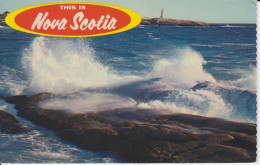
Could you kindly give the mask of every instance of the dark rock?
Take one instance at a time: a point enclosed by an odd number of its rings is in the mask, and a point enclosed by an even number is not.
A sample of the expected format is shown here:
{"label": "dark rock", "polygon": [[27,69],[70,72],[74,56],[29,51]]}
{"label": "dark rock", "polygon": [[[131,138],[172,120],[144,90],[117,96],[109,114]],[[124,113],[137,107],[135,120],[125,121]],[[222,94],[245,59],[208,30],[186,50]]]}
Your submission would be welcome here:
{"label": "dark rock", "polygon": [[0,110],[0,133],[18,133],[22,131],[23,129],[23,127],[21,126],[16,118],[10,114],[4,111]]}
{"label": "dark rock", "polygon": [[226,162],[254,162],[256,158],[256,124],[230,121],[217,118],[212,118],[194,115],[180,114],[165,115],[159,114],[152,110],[133,108],[111,110],[100,112],[93,112],[86,114],[69,114],[61,110],[54,110],[42,109],[38,107],[38,103],[49,98],[55,97],[55,95],[44,93],[46,94],[38,94],[30,97],[22,96],[9,97],[5,100],[15,104],[18,111],[18,115],[46,128],[53,130],[61,137],[89,150],[104,151],[108,151],[116,153],[120,159],[131,162]]}
{"label": "dark rock", "polygon": [[[181,157],[182,162],[186,162],[203,163],[214,163],[233,162],[231,163],[238,162],[246,162],[255,161],[255,159],[251,159],[253,158],[248,154],[246,150],[239,148],[227,146],[226,145],[214,144],[215,145],[210,145],[202,147],[200,147],[182,154]],[[233,157],[232,158],[232,159],[229,158]]]}
{"label": "dark rock", "polygon": [[164,121],[167,123],[181,123],[198,127],[203,127],[204,129],[211,128],[215,128],[219,130],[230,131],[234,131],[248,134],[249,135],[256,135],[256,128],[255,124],[239,122],[231,121],[226,120],[218,118],[206,117],[195,115],[177,114],[173,114],[175,115],[165,115],[156,117],[154,120],[159,121]]}

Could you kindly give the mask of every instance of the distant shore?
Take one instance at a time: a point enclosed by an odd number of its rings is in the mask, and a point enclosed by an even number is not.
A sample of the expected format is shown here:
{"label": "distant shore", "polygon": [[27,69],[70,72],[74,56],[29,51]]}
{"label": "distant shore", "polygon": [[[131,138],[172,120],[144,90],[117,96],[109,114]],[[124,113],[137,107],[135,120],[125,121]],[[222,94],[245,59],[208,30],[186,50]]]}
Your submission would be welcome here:
{"label": "distant shore", "polygon": [[211,26],[211,24],[205,22],[199,21],[182,20],[173,19],[167,18],[142,18],[140,25],[144,25],[159,26],[157,25],[162,26]]}

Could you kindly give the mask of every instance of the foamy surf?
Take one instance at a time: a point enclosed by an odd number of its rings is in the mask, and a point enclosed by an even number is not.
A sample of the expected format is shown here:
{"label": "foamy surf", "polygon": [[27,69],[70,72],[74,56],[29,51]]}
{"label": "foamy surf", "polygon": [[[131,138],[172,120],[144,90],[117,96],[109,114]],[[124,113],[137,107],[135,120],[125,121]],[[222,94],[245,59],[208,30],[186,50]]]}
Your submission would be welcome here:
{"label": "foamy surf", "polygon": [[0,68],[2,71],[0,74],[0,95],[7,96],[14,95],[18,95],[23,93],[26,88],[26,84],[27,82],[21,78],[20,78],[23,73],[20,72],[22,71],[18,71],[9,67],[8,67],[1,65],[0,64]]}
{"label": "foamy surf", "polygon": [[186,91],[182,91],[168,95],[166,99],[162,100],[154,100],[147,102],[146,103],[142,102],[138,104],[138,107],[143,108],[153,109],[157,109],[159,112],[168,114],[175,113],[179,113],[190,114],[206,116],[211,117],[218,117],[227,119],[231,119],[235,120],[232,117],[232,107],[231,107],[227,104],[225,102],[221,97],[221,96],[216,94],[213,92],[204,90],[196,91],[196,92],[189,90],[184,90]]}
{"label": "foamy surf", "polygon": [[86,88],[95,87],[105,86],[121,82],[124,82],[133,79],[133,81],[137,77],[124,75],[125,76],[120,76],[113,70],[108,66],[104,66],[95,56],[95,50],[90,47],[87,41],[80,40],[72,41],[68,39],[53,39],[42,37],[37,37],[33,42],[30,48],[25,50],[23,54],[23,60],[22,58],[23,65],[27,73],[29,80],[29,89],[35,93],[40,92],[65,93],[78,91]]}
{"label": "foamy surf", "polygon": [[[97,55],[97,50],[91,47],[91,40],[87,39],[72,39],[50,38],[42,37],[36,37],[28,48],[23,51],[22,62],[28,81],[21,81],[12,76],[18,75],[16,70],[11,70],[3,66],[6,71],[7,77],[0,82],[2,91],[7,90],[5,95],[29,94],[29,95],[41,92],[48,92],[56,94],[60,94],[65,97],[58,97],[54,99],[48,100],[40,104],[41,108],[66,110],[71,113],[84,113],[96,111],[102,111],[111,109],[135,107],[155,109],[162,109],[158,112],[182,113],[195,114],[216,117],[220,117],[234,120],[251,121],[256,121],[248,116],[241,117],[245,111],[254,111],[252,107],[248,110],[244,110],[247,105],[246,100],[238,106],[235,101],[229,101],[228,98],[215,90],[204,90],[191,91],[192,87],[204,82],[219,83],[204,67],[207,63],[202,54],[188,47],[169,50],[170,54],[166,57],[161,58],[159,54],[139,55],[144,58],[148,58],[152,62],[151,64],[139,61],[144,66],[150,66],[149,70],[139,71],[137,75],[132,75],[126,72],[120,72],[113,67],[103,64]],[[253,66],[251,71],[245,72],[240,71],[241,78],[233,81],[220,81],[228,86],[234,86],[254,91],[256,73]],[[113,63],[127,62],[126,58],[120,56],[111,58]],[[84,94],[76,95],[72,93],[81,93],[82,90]],[[87,92],[91,88],[91,93]],[[253,96],[250,100],[255,99]]]}
{"label": "foamy surf", "polygon": [[247,89],[255,92],[256,94],[257,84],[257,68],[253,66],[251,66],[249,70],[239,70],[236,72],[240,72],[241,78],[237,79],[237,80],[225,82],[228,84],[234,85],[235,86],[241,88]]}
{"label": "foamy surf", "polygon": [[108,154],[102,153],[93,152],[82,149],[76,146],[62,140],[56,136],[54,132],[48,130],[41,127],[37,126],[30,122],[16,115],[17,111],[12,104],[7,103],[3,100],[0,99],[0,109],[5,111],[11,114],[16,117],[22,126],[29,128],[28,131],[20,134],[8,134],[0,133],[0,148],[1,162],[12,163],[62,163],[66,162],[75,163],[84,163],[95,162],[110,163],[116,161],[114,156]]}
{"label": "foamy surf", "polygon": [[60,110],[64,110],[70,113],[75,114],[102,111],[123,108],[128,108],[133,107],[136,105],[136,101],[134,99],[127,97],[121,97],[117,95],[102,93],[82,93],[79,95],[75,95],[64,97],[59,97],[44,101],[39,104],[40,107],[46,109]]}
{"label": "foamy surf", "polygon": [[11,27],[5,26],[0,25],[0,29],[6,29]]}
{"label": "foamy surf", "polygon": [[[153,58],[153,65],[149,72],[143,70],[138,76],[127,74],[123,75],[113,68],[102,64],[96,55],[96,50],[91,47],[88,40],[76,40],[39,37],[35,38],[30,47],[24,51],[22,61],[24,68],[27,72],[29,84],[29,89],[30,93],[49,92],[56,94],[62,94],[61,97],[46,100],[38,105],[43,109],[65,110],[71,113],[83,113],[108,110],[113,109],[135,107],[143,108],[158,109],[160,113],[183,113],[225,118],[233,120],[254,121],[252,118],[243,118],[239,113],[239,107],[246,107],[246,105],[241,105],[237,106],[235,102],[228,101],[226,97],[215,90],[207,90],[203,89],[195,91],[191,90],[192,87],[202,82],[208,82],[217,83],[217,81],[210,73],[205,70],[204,65],[207,63],[200,53],[188,47],[176,50],[172,50],[172,55],[166,58]],[[121,62],[125,60],[122,56],[121,58],[115,58],[114,62]],[[243,79],[231,83],[241,82],[242,83]],[[87,93],[88,89],[91,89],[92,93]],[[134,83],[140,81],[140,85]],[[157,91],[160,95],[154,95]],[[152,56],[159,57],[156,54]],[[78,92],[81,94],[72,94]]]}
{"label": "foamy surf", "polygon": [[161,82],[162,82],[166,85],[170,86],[173,88],[182,89],[186,89],[191,87],[199,82],[208,81],[214,82],[216,81],[211,74],[204,70],[203,65],[207,64],[206,63],[201,54],[195,51],[190,48],[184,48],[186,49],[182,49],[178,50],[176,55],[167,59],[163,58],[155,62],[153,69],[148,75],[149,78],[162,78]]}
{"label": "foamy surf", "polygon": [[[254,128],[242,122],[256,122],[256,95],[255,84],[256,80],[255,30],[255,25],[242,25],[246,28],[229,29],[217,26],[207,27],[174,27],[146,26],[114,35],[86,38],[67,38],[41,37],[19,32],[11,29],[1,29],[0,59],[0,98],[23,94],[28,96],[32,107],[25,110],[38,110],[44,114],[38,121],[44,120],[46,114],[57,114],[57,119],[63,119],[59,114],[71,113],[76,116],[88,116],[103,123],[103,113],[108,119],[116,122],[120,119],[112,116],[123,116],[123,120],[137,120],[135,125],[148,125],[137,121],[142,117],[147,119],[158,112],[158,118],[150,123],[162,124],[157,119],[166,119],[165,123],[171,123],[169,116],[175,116],[173,120],[184,117],[184,122],[188,123],[192,121],[192,126],[197,127],[195,122],[189,119],[204,118],[185,114],[190,114],[236,120],[240,131],[240,126],[244,125],[243,129],[248,130],[252,129],[254,135]],[[113,155],[105,155],[101,153],[90,152],[74,146],[56,137],[52,132],[37,126],[15,115],[23,125],[28,127],[30,131],[23,134],[1,134],[0,139],[0,161],[14,163],[58,163],[119,162]],[[16,115],[16,110],[12,106],[0,101],[0,109]],[[208,136],[209,131],[201,132],[205,127],[194,131],[188,126],[190,131],[200,136],[199,133],[206,134],[202,139]],[[63,137],[77,137],[78,131],[63,135]],[[37,105],[34,99],[45,99]],[[208,118],[208,122],[214,125],[215,120]],[[221,123],[230,123],[225,120],[215,119]],[[23,100],[25,96],[17,96],[17,100]],[[40,92],[48,92],[54,94],[37,94]],[[101,114],[100,120],[94,116]],[[94,126],[104,126],[94,122]],[[18,103],[16,108],[23,108]],[[53,129],[56,124],[48,128]],[[160,128],[152,124],[151,127]],[[160,132],[158,137],[163,138]],[[90,143],[88,140],[83,143]],[[150,134],[154,134],[153,129]],[[13,112],[9,111],[11,107]],[[90,113],[85,115],[81,113]],[[111,118],[108,114],[112,114]]]}

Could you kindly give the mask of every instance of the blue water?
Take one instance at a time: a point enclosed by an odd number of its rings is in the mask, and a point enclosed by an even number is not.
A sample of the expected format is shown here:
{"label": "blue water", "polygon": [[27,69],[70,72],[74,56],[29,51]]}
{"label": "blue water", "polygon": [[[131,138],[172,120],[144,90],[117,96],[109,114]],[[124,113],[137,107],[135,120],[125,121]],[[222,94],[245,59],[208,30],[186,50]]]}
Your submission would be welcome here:
{"label": "blue water", "polygon": [[[116,108],[136,106],[142,108],[152,108],[164,113],[185,113],[224,118],[230,120],[256,122],[256,26],[248,24],[227,26],[220,25],[209,27],[181,27],[141,26],[125,32],[112,35],[88,38],[58,38],[37,36],[16,31],[10,28],[0,27],[0,96],[9,96],[21,94],[26,94],[30,95],[41,92],[47,92],[58,93],[69,97],[65,100],[60,98],[38,105],[46,108],[67,109],[75,113],[82,112],[88,112],[94,109],[95,111],[104,110],[108,108]],[[40,162],[118,162],[115,156],[101,153],[96,153],[84,150],[61,140],[52,132],[30,124],[26,120],[18,119],[25,125],[36,129],[26,134],[13,135],[0,134],[0,162]],[[9,111],[13,107],[1,100],[0,105],[1,110]],[[210,82],[210,86],[206,88],[191,88],[199,83]],[[89,88],[94,89],[101,88],[110,89],[105,93],[95,92],[89,93]],[[155,90],[160,92],[165,91],[166,95],[150,95]],[[144,91],[144,96],[140,96],[139,91]],[[132,84],[139,81],[139,85]],[[10,155],[15,155],[19,153],[19,157]],[[70,105],[78,105],[76,108]]]}

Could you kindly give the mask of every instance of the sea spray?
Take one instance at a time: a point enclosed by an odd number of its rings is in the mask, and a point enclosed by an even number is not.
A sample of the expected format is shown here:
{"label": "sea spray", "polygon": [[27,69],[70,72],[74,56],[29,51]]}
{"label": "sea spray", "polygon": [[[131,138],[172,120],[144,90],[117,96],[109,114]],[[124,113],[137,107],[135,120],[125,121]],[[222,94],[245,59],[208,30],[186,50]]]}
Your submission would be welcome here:
{"label": "sea spray", "polygon": [[67,39],[47,38],[42,36],[35,38],[30,48],[24,51],[23,56],[23,65],[29,77],[30,90],[36,93],[41,92],[64,93],[78,91],[86,88],[110,85],[111,84],[127,81],[128,79],[132,79],[134,77],[122,76],[118,75],[108,67],[100,63],[95,55],[95,50],[91,48],[86,40],[71,40]]}
{"label": "sea spray", "polygon": [[75,40],[51,38],[41,37],[35,38],[30,48],[24,51],[22,62],[28,76],[30,86],[30,90],[34,93],[42,92],[63,93],[78,91],[88,88],[95,87],[99,87],[139,80],[141,76],[146,78],[144,79],[157,78],[161,78],[164,85],[170,86],[173,88],[177,88],[186,89],[191,87],[201,81],[216,81],[213,77],[203,69],[203,65],[206,63],[201,54],[195,51],[190,48],[186,48],[178,51],[176,56],[169,57],[168,59],[165,58],[155,62],[152,71],[145,76],[121,75],[115,70],[100,63],[95,54],[95,50],[91,48],[88,40]]}
{"label": "sea spray", "polygon": [[[245,25],[245,28],[230,29],[216,26],[208,27],[179,27],[141,26],[126,32],[108,36],[85,38],[68,38],[40,37],[16,31],[10,28],[1,28],[0,55],[1,53],[0,68],[0,94],[9,96],[19,94],[31,95],[24,88],[28,88],[34,94],[41,92],[59,93],[58,96],[65,96],[50,100],[45,100],[50,102],[49,106],[60,104],[59,108],[78,113],[84,113],[93,110],[108,110],[101,98],[106,99],[110,108],[123,108],[127,106],[134,106],[152,108],[161,113],[167,113],[171,115],[175,113],[185,113],[205,116],[220,117],[240,121],[247,121],[256,116],[256,106],[255,73],[254,68],[250,70],[249,65],[256,66],[255,25]],[[105,158],[99,158],[100,153],[95,154],[66,144],[60,139],[55,137],[52,131],[45,130],[41,131],[43,128],[36,126],[37,131],[24,134],[2,134],[0,141],[4,150],[0,153],[2,162],[24,163],[37,162],[41,163],[64,162],[79,163],[86,162],[106,162]],[[85,78],[77,78],[78,80],[72,81],[76,74],[68,74],[70,80],[63,80],[67,73],[71,72],[77,65],[70,69],[71,58],[64,59],[71,54],[82,59],[89,57],[99,65],[108,70],[104,72],[115,76],[115,80],[107,79],[106,76],[92,75],[102,77],[103,82],[87,83],[78,83]],[[189,57],[185,53],[185,47],[191,46],[189,55],[194,57],[194,61],[200,61],[196,67],[202,75],[187,79],[185,69],[188,59],[181,56]],[[140,85],[132,83],[131,88],[129,84],[136,79],[124,79],[126,73],[136,74],[144,82]],[[200,87],[205,86],[205,81],[209,81],[217,87],[194,89],[198,81],[202,83]],[[54,66],[48,64],[47,58],[52,60],[66,72],[61,74],[62,69],[56,70]],[[90,91],[91,95],[69,96],[75,91],[86,92]],[[45,48],[35,49],[37,39]],[[0,109],[9,109],[4,102],[0,102]],[[223,90],[219,90],[220,81],[225,84]],[[107,88],[114,88],[123,85],[115,91],[111,90],[106,91]],[[211,74],[215,81],[207,77],[205,73]],[[77,74],[86,75],[81,68]],[[21,58],[23,59],[25,73],[21,64]],[[198,70],[188,68],[192,73]],[[62,67],[61,59],[67,66]],[[181,66],[185,68],[177,68],[169,66]],[[49,58],[49,52],[52,52],[52,58]],[[145,111],[134,111],[139,114]],[[155,77],[151,83],[147,81]],[[176,49],[183,48],[180,52]],[[45,63],[41,68],[41,62]],[[96,99],[96,103],[90,100]],[[168,60],[168,67],[159,67],[166,66]],[[91,77],[88,81],[93,82]],[[222,34],[227,34],[224,38]],[[178,65],[176,59],[180,61]],[[205,78],[195,78],[200,76]],[[253,92],[248,92],[249,88]],[[51,78],[47,77],[50,73]],[[56,75],[51,73],[55,71]],[[234,86],[239,88],[230,88]],[[96,83],[99,83],[97,88]]]}
{"label": "sea spray", "polygon": [[14,105],[8,103],[0,99],[0,110],[3,110],[11,114],[17,118],[22,126],[28,128],[26,132],[19,134],[0,134],[0,158],[2,162],[15,163],[62,163],[66,162],[73,163],[87,163],[96,162],[105,163],[103,162],[109,163],[117,161],[115,156],[104,153],[99,153],[85,150],[65,141],[61,140],[54,132],[41,127],[37,126],[31,122],[20,117],[16,115],[17,111],[14,107]]}
{"label": "sea spray", "polygon": [[248,89],[254,91],[256,91],[257,85],[257,68],[254,66],[250,66],[248,70],[241,70],[240,73],[241,71],[240,75],[241,73],[241,78],[240,78],[236,80],[227,82],[227,84],[229,84],[233,85],[237,87]]}
{"label": "sea spray", "polygon": [[203,66],[207,62],[203,59],[202,55],[195,51],[190,48],[184,48],[186,49],[182,49],[178,50],[176,55],[169,58],[168,59],[164,58],[160,59],[160,60],[155,62],[152,72],[148,75],[148,77],[153,78],[162,78],[162,82],[174,88],[181,89],[186,89],[191,87],[199,82],[204,81],[210,81],[215,82],[215,80],[212,75],[208,73],[204,70]]}
{"label": "sea spray", "polygon": [[27,82],[22,78],[23,74],[23,73],[17,70],[1,65],[0,66],[0,70],[2,70],[1,74],[0,75],[0,96],[4,96],[17,95],[22,94],[26,88],[26,84]]}
{"label": "sea spray", "polygon": [[128,97],[121,97],[116,95],[103,93],[82,93],[79,95],[75,95],[64,97],[56,98],[44,101],[39,104],[41,108],[57,110],[65,110],[70,113],[74,114],[92,112],[102,111],[115,109],[122,108],[126,108],[133,107],[136,105],[136,101]]}
{"label": "sea spray", "polygon": [[251,121],[255,122],[256,120],[256,109],[257,111],[256,102],[256,93],[250,90],[248,90],[241,88],[220,83],[215,83],[206,82],[202,83],[199,83],[191,89],[197,92],[201,90],[206,90],[212,92],[213,92],[218,95],[224,100],[227,105],[232,105],[232,110],[233,108],[232,114],[235,119],[245,121]]}
{"label": "sea spray", "polygon": [[[241,115],[233,114],[234,111],[239,112],[238,108],[246,106],[246,102],[236,107],[236,103],[227,101],[225,97],[213,90],[205,90],[203,89],[194,91],[190,89],[199,83],[207,81],[217,83],[213,76],[204,69],[206,62],[201,54],[188,47],[183,49],[176,50],[172,50],[172,55],[167,58],[162,58],[154,62],[152,69],[147,74],[138,76],[128,75],[121,75],[111,67],[103,65],[97,58],[96,51],[90,45],[91,40],[87,39],[65,39],[41,37],[36,37],[32,43],[30,48],[24,51],[22,62],[28,76],[31,91],[34,93],[42,92],[61,93],[66,97],[59,97],[54,99],[46,100],[39,104],[41,108],[67,110],[72,113],[83,113],[107,110],[118,108],[126,108],[138,106],[140,108],[158,109],[160,113],[184,113],[201,115],[206,116],[219,117],[236,120],[250,121],[246,118],[242,119]],[[166,97],[164,95],[154,100],[149,100],[138,102],[139,93],[145,92],[145,96],[154,93],[149,87],[159,90],[173,90],[177,92]],[[144,84],[140,86],[131,86],[130,83],[141,79],[145,82],[151,79],[157,80],[149,84]],[[74,95],[70,93],[83,91],[92,88],[93,93],[86,92],[82,95]],[[117,91],[109,90],[117,87],[120,84],[125,84],[125,87],[119,88]],[[133,87],[137,89],[130,90]],[[107,89],[108,93],[104,93]]]}
{"label": "sea spray", "polygon": [[161,113],[169,113],[167,114],[176,113],[183,113],[190,114],[207,116],[214,117],[220,117],[224,118],[231,119],[232,112],[232,108],[230,105],[226,104],[224,100],[222,99],[220,95],[215,94],[214,92],[203,90],[195,91],[197,92],[190,90],[182,90],[177,93],[175,92],[167,96],[167,98],[163,100],[155,100],[144,103],[144,102],[139,103],[138,106],[140,108],[156,109]]}

